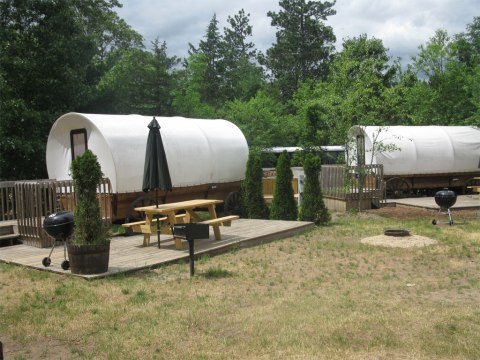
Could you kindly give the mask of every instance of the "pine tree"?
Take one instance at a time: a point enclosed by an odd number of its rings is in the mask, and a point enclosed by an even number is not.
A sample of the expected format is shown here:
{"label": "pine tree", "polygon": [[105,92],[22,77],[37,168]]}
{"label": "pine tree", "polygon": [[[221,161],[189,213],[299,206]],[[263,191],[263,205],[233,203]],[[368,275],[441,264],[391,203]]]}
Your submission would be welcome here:
{"label": "pine tree", "polygon": [[292,185],[293,174],[290,166],[291,162],[288,154],[285,150],[279,157],[277,162],[276,173],[275,190],[271,207],[271,219],[280,220],[297,220],[297,205],[294,196]]}
{"label": "pine tree", "polygon": [[252,34],[252,27],[249,23],[250,14],[246,14],[242,8],[233,18],[229,16],[227,20],[229,27],[224,28],[223,58],[224,62],[224,88],[223,95],[226,100],[232,100],[238,99],[247,100],[255,95],[264,83],[264,75],[263,70],[258,64],[258,54],[253,43],[248,41]]}
{"label": "pine tree", "polygon": [[200,68],[201,70],[199,74],[195,74],[199,77],[197,80],[202,102],[212,105],[219,105],[223,97],[223,80],[225,71],[224,68],[225,66],[222,51],[224,42],[223,37],[220,33],[218,27],[218,21],[215,13],[210,22],[203,40],[201,40],[197,49],[191,44],[189,44],[190,48],[189,52],[190,58],[195,59],[192,55],[197,55],[196,60],[200,59],[203,64]]}
{"label": "pine tree", "polygon": [[246,172],[245,179],[242,185],[242,196],[243,214],[246,218],[257,219],[264,219],[268,218],[268,208],[263,197],[262,186],[263,171],[262,171],[260,155],[256,152],[251,151],[249,155]]}
{"label": "pine tree", "polygon": [[330,220],[330,215],[324,204],[323,197],[319,182],[320,158],[309,153],[306,157],[304,164],[305,178],[305,186],[302,195],[302,200],[299,215],[300,220],[313,222],[317,225],[326,225]]}
{"label": "pine tree", "polygon": [[296,90],[300,83],[309,79],[316,80],[321,80],[326,78],[329,63],[334,51],[334,44],[336,40],[332,27],[326,24],[327,17],[335,15],[336,11],[332,8],[336,2],[322,1],[290,0],[282,0],[278,3],[281,9],[278,13],[270,11],[267,15],[272,19],[271,25],[277,28],[276,42],[267,52],[266,64],[275,79],[274,84],[278,87],[281,97],[288,100]]}

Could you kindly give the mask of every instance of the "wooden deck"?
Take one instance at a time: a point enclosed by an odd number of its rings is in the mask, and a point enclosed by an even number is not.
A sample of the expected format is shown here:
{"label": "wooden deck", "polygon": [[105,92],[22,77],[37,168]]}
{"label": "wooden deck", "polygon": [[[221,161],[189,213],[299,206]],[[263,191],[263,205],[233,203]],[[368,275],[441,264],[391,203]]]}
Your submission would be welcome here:
{"label": "wooden deck", "polygon": [[[221,227],[222,240],[215,241],[212,229],[210,229],[210,239],[200,240],[195,240],[195,256],[206,254],[212,255],[227,251],[233,247],[245,247],[297,235],[314,227],[312,222],[238,219],[232,223],[232,227]],[[135,235],[127,237],[118,236],[111,239],[109,272],[97,275],[73,275],[89,279],[93,279],[115,274],[130,272],[146,268],[153,268],[168,263],[184,259],[188,260],[188,245],[185,240],[184,251],[176,250],[172,237],[168,235],[161,235],[161,249],[157,247],[156,237],[152,236],[151,246],[143,247],[143,235]],[[42,270],[71,275],[70,270],[65,271],[61,269],[61,263],[64,259],[63,245],[55,247],[51,257],[51,265],[46,269],[42,264],[42,259],[48,255],[52,248],[40,248],[24,245],[15,245],[0,248],[0,262],[5,262]]]}
{"label": "wooden deck", "polygon": [[[414,198],[396,199],[386,200],[387,204],[395,204],[395,206],[404,206],[417,207],[435,210],[439,210],[439,206],[436,203],[434,197],[423,197],[419,198]],[[480,209],[480,194],[473,194],[469,195],[458,195],[456,202],[452,207],[453,210],[469,210]]]}

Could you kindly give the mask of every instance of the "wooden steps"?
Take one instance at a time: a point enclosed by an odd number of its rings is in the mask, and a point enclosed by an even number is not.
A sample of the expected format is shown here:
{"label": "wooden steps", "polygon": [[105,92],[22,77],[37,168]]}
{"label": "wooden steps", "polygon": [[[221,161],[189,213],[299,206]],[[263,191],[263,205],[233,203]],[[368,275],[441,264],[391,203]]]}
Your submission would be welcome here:
{"label": "wooden steps", "polygon": [[16,222],[12,221],[6,221],[4,222],[0,222],[0,247],[6,246],[10,246],[18,244],[20,244],[19,237],[20,237],[17,231],[17,229]]}

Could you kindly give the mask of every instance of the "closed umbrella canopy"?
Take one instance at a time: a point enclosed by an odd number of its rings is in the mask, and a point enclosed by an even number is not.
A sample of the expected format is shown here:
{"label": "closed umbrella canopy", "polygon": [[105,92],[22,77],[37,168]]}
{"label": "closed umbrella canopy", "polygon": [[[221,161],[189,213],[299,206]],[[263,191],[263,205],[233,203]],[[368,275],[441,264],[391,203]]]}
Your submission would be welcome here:
{"label": "closed umbrella canopy", "polygon": [[148,126],[149,131],[146,148],[143,182],[142,188],[144,192],[147,192],[154,189],[158,189],[168,191],[172,190],[172,185],[163,143],[160,132],[160,126],[158,122],[154,117]]}
{"label": "closed umbrella canopy", "polygon": [[[155,189],[155,197],[156,205],[158,208],[158,190],[172,191],[172,184],[165,152],[160,132],[160,126],[158,122],[154,117],[148,126],[149,132],[147,140],[145,160],[143,183],[142,189],[145,192]],[[159,222],[157,219],[157,236],[158,246],[160,249],[160,241]]]}

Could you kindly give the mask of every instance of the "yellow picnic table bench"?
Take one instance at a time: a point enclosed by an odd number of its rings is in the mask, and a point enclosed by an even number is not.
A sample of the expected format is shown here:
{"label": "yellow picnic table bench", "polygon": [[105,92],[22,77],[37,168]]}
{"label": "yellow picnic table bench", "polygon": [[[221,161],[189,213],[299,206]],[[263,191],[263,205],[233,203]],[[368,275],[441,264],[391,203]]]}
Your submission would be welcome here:
{"label": "yellow picnic table bench", "polygon": [[[158,228],[161,234],[172,234],[172,228],[174,224],[182,223],[197,222],[212,225],[216,241],[221,239],[220,226],[230,226],[232,221],[240,217],[236,215],[232,215],[223,217],[217,217],[215,206],[223,202],[221,200],[209,199],[196,199],[186,201],[171,203],[148,206],[135,208],[136,211],[145,213],[145,220],[131,223],[126,223],[121,226],[128,228],[132,228],[133,231],[140,232],[144,234],[143,246],[150,246],[150,237],[152,233],[156,233]],[[197,214],[197,210],[208,208],[209,219],[203,219]],[[175,237],[175,246],[177,250],[183,250],[183,245],[181,239]],[[155,223],[159,220],[160,224]]]}

